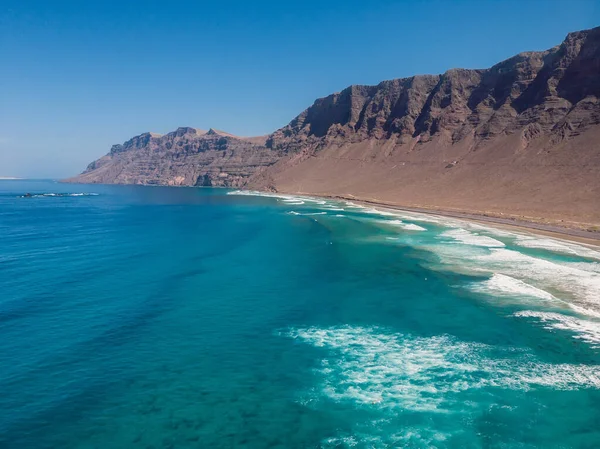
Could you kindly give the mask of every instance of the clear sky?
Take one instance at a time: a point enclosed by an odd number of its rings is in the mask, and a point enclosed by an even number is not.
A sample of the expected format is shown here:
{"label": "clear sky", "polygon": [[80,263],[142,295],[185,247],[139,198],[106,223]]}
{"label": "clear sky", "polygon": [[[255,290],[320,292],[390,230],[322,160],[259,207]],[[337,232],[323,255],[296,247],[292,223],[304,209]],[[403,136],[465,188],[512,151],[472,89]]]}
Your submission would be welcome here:
{"label": "clear sky", "polygon": [[180,126],[212,127],[240,135],[262,135],[281,127],[317,99],[352,84],[375,84],[382,80],[426,73],[440,73],[452,67],[484,68],[522,51],[547,49],[560,43],[568,32],[600,26],[600,0],[521,0],[371,1],[367,0],[237,1],[119,1],[1,0],[0,5],[0,176],[43,177],[66,177],[80,172],[89,162],[108,152],[110,146],[146,131],[166,133]]}

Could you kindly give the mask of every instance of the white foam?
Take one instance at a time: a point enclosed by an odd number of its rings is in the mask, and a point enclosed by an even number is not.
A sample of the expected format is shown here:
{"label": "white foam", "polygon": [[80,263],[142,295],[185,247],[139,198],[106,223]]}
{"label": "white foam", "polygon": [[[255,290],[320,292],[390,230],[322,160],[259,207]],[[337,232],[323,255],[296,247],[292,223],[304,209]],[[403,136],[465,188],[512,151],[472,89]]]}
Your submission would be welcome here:
{"label": "white foam", "polygon": [[545,291],[530,285],[522,281],[509,276],[497,273],[494,273],[490,278],[482,282],[478,282],[472,285],[472,290],[485,293],[491,293],[502,296],[521,296],[523,295],[532,297],[547,301],[555,299],[553,295]]}
{"label": "white foam", "polygon": [[345,204],[350,207],[362,209],[364,207],[359,205],[358,205],[352,202],[346,201]]}
{"label": "white foam", "polygon": [[[97,193],[89,193],[86,192],[82,193],[48,193],[34,194],[29,196],[35,198],[48,197],[72,197],[95,196],[99,196],[99,194]],[[22,194],[21,198],[26,198],[26,196]]]}
{"label": "white foam", "polygon": [[237,190],[233,191],[227,192],[227,195],[231,195],[252,196],[258,196],[278,198],[289,198],[289,195],[278,194],[274,193],[256,191],[244,190]]}
{"label": "white foam", "polygon": [[430,412],[447,411],[461,402],[460,393],[469,389],[494,388],[525,390],[544,385],[561,391],[584,388],[600,388],[600,370],[595,366],[568,364],[551,364],[538,361],[530,352],[512,347],[492,347],[478,343],[462,342],[448,336],[440,336],[424,338],[398,334],[385,329],[344,326],[346,327],[294,329],[286,333],[289,336],[325,350],[318,373],[322,379],[320,395],[334,401],[350,401],[362,406],[392,409],[405,409]]}
{"label": "white foam", "polygon": [[504,243],[491,237],[486,236],[475,233],[470,232],[464,229],[454,229],[445,232],[440,235],[443,237],[450,238],[461,243],[468,245],[478,246],[491,248],[498,247],[503,247],[506,245]]}
{"label": "white foam", "polygon": [[[417,242],[417,247],[437,254],[441,265],[435,264],[430,265],[430,269],[449,269],[457,272],[469,274],[485,273],[490,275],[497,274],[506,275],[542,289],[551,291],[553,295],[571,303],[576,307],[582,307],[595,313],[600,313],[600,273],[587,268],[595,265],[584,263],[571,264],[548,260],[501,247],[485,247],[470,245],[460,245],[444,243]],[[488,244],[494,242],[484,242]]]}
{"label": "white foam", "polygon": [[539,285],[545,285],[555,290],[568,292],[582,301],[590,303],[600,304],[600,275],[580,269],[558,264],[551,261],[526,255],[516,251],[505,249],[491,249],[490,254],[475,256],[474,261],[479,263],[480,269],[486,269],[519,278],[527,278],[535,281]]}
{"label": "white foam", "polygon": [[421,231],[426,231],[427,229],[421,226],[412,223],[408,223],[404,225],[404,229],[408,230]]}
{"label": "white foam", "polygon": [[[548,302],[555,304],[549,304],[562,307],[566,307],[582,315],[591,317],[600,318],[600,312],[587,308],[579,306],[570,301],[566,301],[556,297],[550,293],[519,280],[509,276],[497,273],[494,273],[489,279],[471,284],[470,289],[473,291],[501,297],[503,303],[513,305],[517,304],[528,305],[548,305]],[[507,298],[516,299],[512,302],[506,300]],[[524,297],[532,299],[532,301],[522,298]]]}
{"label": "white foam", "polygon": [[574,317],[552,312],[528,311],[516,312],[515,317],[534,318],[545,324],[544,328],[552,330],[565,330],[573,332],[573,338],[588,342],[595,348],[600,347],[600,322],[579,319]]}
{"label": "white foam", "polygon": [[465,221],[461,223],[465,227],[470,230],[480,231],[500,237],[504,237],[513,238],[519,236],[516,233],[498,229],[498,228],[480,225],[472,222]]}
{"label": "white foam", "polygon": [[[342,433],[334,437],[327,438],[322,441],[320,447],[327,448],[349,448],[356,447],[376,449],[381,448],[418,447],[437,448],[446,441],[451,434],[443,433],[433,429],[407,427],[395,428],[393,433],[388,430],[389,420],[374,420],[361,425],[359,429],[352,434]],[[386,430],[382,429],[381,423],[386,425]]]}
{"label": "white foam", "polygon": [[384,216],[397,217],[398,215],[397,213],[389,211],[372,208],[364,207],[363,206],[361,212],[377,215]]}
{"label": "white foam", "polygon": [[591,258],[600,260],[600,252],[583,246],[554,239],[548,238],[540,238],[532,236],[516,235],[514,243],[521,247],[538,249],[542,249],[554,252]]}
{"label": "white foam", "polygon": [[292,211],[288,213],[294,215],[308,216],[321,215],[325,215],[328,213],[326,212],[305,213],[301,213],[294,211]]}
{"label": "white foam", "polygon": [[424,215],[402,214],[400,217],[408,220],[421,222],[442,225],[448,225],[453,222],[450,220],[445,220],[436,218],[436,217]]}
{"label": "white foam", "polygon": [[396,226],[401,228],[405,230],[416,231],[426,231],[427,229],[418,225],[410,223],[406,223],[401,220],[395,219],[397,220],[379,220],[379,223]]}
{"label": "white foam", "polygon": [[596,262],[565,262],[567,263],[562,263],[563,265],[580,270],[585,271],[599,273],[600,275],[600,263]]}
{"label": "white foam", "polygon": [[262,197],[274,198],[279,199],[289,204],[302,201],[305,202],[312,202],[319,203],[322,201],[317,199],[308,197],[295,195],[275,193],[266,192],[252,191],[237,190],[233,191],[227,192],[227,196],[228,195],[255,196]]}

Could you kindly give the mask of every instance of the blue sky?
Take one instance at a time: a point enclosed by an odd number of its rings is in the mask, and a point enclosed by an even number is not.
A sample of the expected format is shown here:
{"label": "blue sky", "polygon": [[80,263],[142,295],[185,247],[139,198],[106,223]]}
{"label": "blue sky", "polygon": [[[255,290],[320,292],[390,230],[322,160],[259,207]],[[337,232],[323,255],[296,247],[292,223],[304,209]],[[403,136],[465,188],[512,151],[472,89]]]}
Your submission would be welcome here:
{"label": "blue sky", "polygon": [[112,145],[146,131],[164,133],[181,126],[222,129],[238,135],[262,135],[281,127],[318,98],[353,84],[375,84],[382,80],[424,73],[440,73],[452,67],[484,68],[522,51],[547,49],[560,43],[568,32],[600,25],[600,4],[597,0],[443,1],[188,1],[20,1],[4,0],[0,7],[0,176],[61,177],[78,174],[90,161],[106,153]]}

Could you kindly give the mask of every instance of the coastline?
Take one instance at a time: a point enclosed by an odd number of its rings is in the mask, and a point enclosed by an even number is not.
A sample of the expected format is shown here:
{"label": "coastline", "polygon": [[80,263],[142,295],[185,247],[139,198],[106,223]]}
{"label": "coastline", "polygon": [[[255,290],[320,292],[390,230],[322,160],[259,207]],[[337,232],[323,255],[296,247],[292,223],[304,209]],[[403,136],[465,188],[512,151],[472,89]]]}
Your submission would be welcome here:
{"label": "coastline", "polygon": [[460,219],[502,229],[522,232],[539,235],[586,245],[596,248],[600,248],[600,233],[591,231],[580,230],[548,224],[544,224],[515,219],[510,219],[456,211],[451,211],[410,207],[395,206],[375,202],[360,200],[355,200],[356,204],[368,205],[382,210],[414,212],[426,214]]}
{"label": "coastline", "polygon": [[[267,191],[254,191],[258,193],[278,195],[292,195],[351,202],[361,205],[389,211],[399,211],[419,213],[459,219],[502,229],[528,233],[568,241],[593,247],[596,249],[600,248],[600,232],[591,231],[580,228],[576,228],[548,223],[541,223],[514,217],[502,217],[488,213],[479,213],[456,210],[451,210],[391,204],[371,199],[361,198],[350,194],[346,196],[340,195],[314,194],[303,192]],[[178,186],[137,184],[146,187],[174,187],[205,188],[200,186]],[[253,191],[240,188],[216,187],[210,188],[221,188],[225,190],[239,190],[249,192]],[[131,185],[129,184],[107,184],[111,185]],[[65,180],[60,180],[59,183],[65,183]],[[77,182],[71,184],[86,184]]]}
{"label": "coastline", "polygon": [[596,249],[600,248],[600,232],[596,232],[548,223],[541,223],[514,218],[507,218],[484,214],[479,214],[471,212],[455,211],[440,209],[397,205],[379,202],[374,200],[363,199],[352,195],[346,196],[320,194],[322,195],[307,195],[303,193],[276,192],[283,194],[307,196],[317,198],[345,201],[350,201],[359,205],[367,206],[386,211],[397,211],[412,212],[454,218],[510,231],[515,231],[544,236],[590,246]]}

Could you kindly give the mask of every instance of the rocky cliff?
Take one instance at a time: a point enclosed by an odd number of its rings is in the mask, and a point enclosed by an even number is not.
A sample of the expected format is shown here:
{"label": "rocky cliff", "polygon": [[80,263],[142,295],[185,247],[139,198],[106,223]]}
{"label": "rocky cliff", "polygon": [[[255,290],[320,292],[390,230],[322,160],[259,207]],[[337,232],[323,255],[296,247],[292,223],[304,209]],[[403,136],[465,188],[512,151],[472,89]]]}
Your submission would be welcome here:
{"label": "rocky cliff", "polygon": [[463,210],[477,213],[508,214],[537,219],[562,219],[587,223],[600,223],[600,28],[569,34],[561,45],[546,51],[521,53],[488,69],[452,69],[441,75],[422,75],[383,82],[375,86],[351,86],[340,92],[318,100],[283,128],[276,131],[263,141],[242,139],[217,133],[202,133],[187,127],[161,137],[146,133],[112,149],[110,154],[94,163],[75,180],[85,182],[153,183],[187,185],[225,185],[299,193],[352,197],[399,205]]}
{"label": "rocky cliff", "polygon": [[245,184],[249,177],[258,170],[272,164],[280,158],[280,153],[264,146],[264,138],[242,138],[217,130],[204,131],[188,127],[182,127],[173,132],[163,135],[148,133],[137,136],[122,144],[114,145],[108,154],[96,161],[92,162],[82,174],[66,181],[72,182],[97,183],[137,184],[240,187]]}
{"label": "rocky cliff", "polygon": [[250,180],[248,187],[310,194],[352,197],[397,205],[465,211],[495,215],[505,214],[532,219],[600,224],[600,28],[568,34],[563,44],[546,51],[522,53],[485,70],[452,69],[441,75],[428,75],[385,81],[376,86],[352,86],[340,92],[318,100],[288,125],[269,136],[266,146],[287,156]]}

